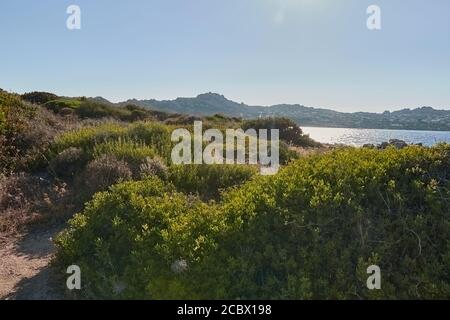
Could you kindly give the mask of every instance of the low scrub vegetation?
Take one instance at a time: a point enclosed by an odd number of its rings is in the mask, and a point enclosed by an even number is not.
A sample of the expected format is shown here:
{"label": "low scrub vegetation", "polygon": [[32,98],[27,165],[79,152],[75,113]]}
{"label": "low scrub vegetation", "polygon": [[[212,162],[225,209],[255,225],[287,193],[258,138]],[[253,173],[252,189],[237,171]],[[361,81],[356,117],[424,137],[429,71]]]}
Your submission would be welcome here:
{"label": "low scrub vegetation", "polygon": [[279,136],[281,140],[290,145],[304,147],[316,147],[320,146],[320,144],[311,139],[308,135],[304,135],[302,129],[293,121],[287,118],[277,118],[271,117],[267,118],[261,118],[253,120],[245,120],[242,126],[244,130],[251,129],[259,130],[262,129],[279,129]]}
{"label": "low scrub vegetation", "polygon": [[[216,180],[226,184],[226,175],[218,171],[201,185],[200,180],[215,171],[214,166],[208,169],[175,167],[170,174],[177,179],[170,178],[178,188],[155,178],[117,185],[107,192],[99,194],[71,222],[71,227],[59,237],[60,259],[66,263],[75,262],[85,270],[86,297],[162,299],[166,298],[275,299],[324,299],[395,298],[399,299],[448,297],[450,293],[448,267],[450,256],[448,237],[450,204],[450,149],[447,144],[433,148],[409,147],[402,150],[391,149],[384,151],[361,149],[345,149],[328,154],[300,159],[285,167],[279,174],[269,177],[258,177],[228,191],[220,202],[206,202],[187,196],[185,191],[199,189]],[[367,266],[378,264],[384,272],[382,290],[371,291],[366,288]],[[195,170],[206,170],[207,174],[198,174]]]}
{"label": "low scrub vegetation", "polygon": [[103,191],[115,184],[132,179],[133,174],[128,163],[111,155],[103,155],[88,163],[85,169],[76,177],[75,186],[79,188],[78,197],[83,200],[88,199],[97,192]]}
{"label": "low scrub vegetation", "polygon": [[[82,268],[83,289],[79,294],[80,298],[156,299],[425,299],[450,297],[450,279],[448,269],[450,262],[450,146],[445,144],[432,147],[410,146],[399,150],[389,146],[386,150],[343,148],[307,156],[298,150],[317,150],[319,145],[303,134],[300,128],[288,119],[270,118],[244,121],[219,115],[203,118],[157,112],[132,106],[116,106],[96,99],[59,97],[48,93],[35,92],[21,96],[0,91],[0,237],[5,237],[21,230],[31,223],[57,217],[72,217],[66,230],[58,236],[56,266],[64,273],[68,265],[77,264]],[[180,126],[191,130],[194,120],[202,120],[205,128],[279,129],[281,170],[274,176],[260,176],[258,165],[173,165],[170,159],[172,147],[171,132]],[[382,290],[367,290],[367,267],[377,264],[382,270]]]}
{"label": "low scrub vegetation", "polygon": [[[81,208],[83,203],[97,191],[103,190],[109,185],[129,178],[124,166],[131,171],[131,179],[139,179],[151,176],[157,176],[166,181],[172,180],[180,190],[209,199],[218,199],[221,190],[245,181],[253,170],[248,168],[229,168],[228,173],[219,168],[197,168],[190,172],[185,171],[178,174],[187,180],[175,176],[176,169],[171,167],[170,156],[173,145],[171,141],[171,133],[174,128],[184,127],[192,131],[193,121],[202,120],[205,129],[217,127],[221,130],[240,127],[243,123],[241,119],[229,118],[219,115],[203,118],[154,111],[129,105],[115,106],[97,99],[60,97],[51,93],[43,92],[33,92],[20,95],[12,94],[2,90],[0,94],[0,173],[2,177],[2,190],[8,189],[13,196],[21,191],[8,188],[6,184],[13,185],[17,175],[24,175],[32,177],[26,181],[46,181],[48,185],[45,190],[60,190],[60,185],[64,185],[65,196],[63,206],[63,216]],[[2,216],[9,217],[3,219],[3,224],[10,224],[11,228],[2,228],[13,231],[26,226],[28,222],[48,215],[24,203],[36,203],[36,199],[28,193],[23,200],[22,214],[16,213],[18,209],[4,206]],[[104,168],[100,168],[99,161],[106,158],[118,160],[106,163],[108,168],[117,165],[117,171],[125,178],[102,183],[97,186],[89,182],[94,176],[104,174]],[[287,144],[282,141],[280,151],[282,163],[286,163],[297,157],[296,152],[290,150]],[[45,202],[48,192],[44,191],[35,193]],[[212,187],[207,189],[194,179],[208,182]],[[188,190],[187,184],[197,185],[194,189]],[[214,180],[224,174],[223,181]],[[95,168],[99,168],[99,172],[95,173]]]}
{"label": "low scrub vegetation", "polygon": [[21,100],[19,96],[0,91],[0,172],[5,174],[21,170],[30,170],[37,166],[42,165],[45,160],[45,153],[55,137],[60,133],[80,125],[71,119],[64,119],[53,114],[45,109],[30,104]]}
{"label": "low scrub vegetation", "polygon": [[256,175],[258,171],[256,166],[242,165],[197,165],[194,164],[190,165],[180,165],[172,166],[169,171],[169,181],[174,184],[179,191],[189,194],[199,195],[205,199],[218,199],[220,195],[220,192],[228,188],[242,184]]}
{"label": "low scrub vegetation", "polygon": [[53,181],[45,179],[41,177],[21,172],[7,175],[0,175],[0,241],[10,236],[15,235],[29,225],[40,222],[64,220],[68,217],[67,211],[71,208],[72,202],[67,184],[62,181]]}

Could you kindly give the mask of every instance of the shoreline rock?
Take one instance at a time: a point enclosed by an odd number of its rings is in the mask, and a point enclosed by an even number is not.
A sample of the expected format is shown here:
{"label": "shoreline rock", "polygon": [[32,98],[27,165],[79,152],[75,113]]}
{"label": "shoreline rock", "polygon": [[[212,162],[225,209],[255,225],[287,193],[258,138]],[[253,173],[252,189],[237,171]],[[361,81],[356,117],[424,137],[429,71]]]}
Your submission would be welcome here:
{"label": "shoreline rock", "polygon": [[383,150],[387,148],[392,146],[398,149],[402,149],[410,145],[424,146],[423,145],[422,143],[414,144],[409,144],[403,140],[397,139],[391,139],[387,142],[383,142],[380,144],[365,144],[364,143],[363,148],[368,148],[379,149]]}

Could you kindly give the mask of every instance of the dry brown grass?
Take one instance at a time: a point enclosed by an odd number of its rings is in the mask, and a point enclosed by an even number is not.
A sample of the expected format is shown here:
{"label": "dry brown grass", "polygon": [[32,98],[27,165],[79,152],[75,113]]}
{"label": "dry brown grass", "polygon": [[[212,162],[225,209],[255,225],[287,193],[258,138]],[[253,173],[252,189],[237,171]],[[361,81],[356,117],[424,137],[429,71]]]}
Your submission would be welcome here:
{"label": "dry brown grass", "polygon": [[7,176],[0,175],[0,239],[14,235],[22,231],[31,223],[35,223],[43,221],[49,218],[60,214],[65,203],[64,201],[69,194],[66,184],[62,182],[45,180],[41,177],[31,175],[23,173],[18,173]]}
{"label": "dry brown grass", "polygon": [[133,175],[129,165],[126,162],[119,160],[113,156],[109,155],[104,155],[99,158],[92,160],[86,167],[82,173],[76,178],[75,183],[77,193],[82,198],[89,198],[97,192],[103,191],[112,185],[124,181],[131,180]]}
{"label": "dry brown grass", "polygon": [[301,157],[306,157],[306,156],[322,154],[329,152],[335,149],[335,146],[329,145],[322,145],[319,147],[307,147],[309,148],[290,146],[289,149],[294,151]]}

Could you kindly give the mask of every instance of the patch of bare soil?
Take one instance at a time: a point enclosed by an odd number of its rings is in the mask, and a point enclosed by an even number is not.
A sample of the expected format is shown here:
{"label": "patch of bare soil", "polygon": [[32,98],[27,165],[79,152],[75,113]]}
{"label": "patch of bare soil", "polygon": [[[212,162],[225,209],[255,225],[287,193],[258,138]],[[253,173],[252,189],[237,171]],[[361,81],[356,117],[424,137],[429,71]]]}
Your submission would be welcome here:
{"label": "patch of bare soil", "polygon": [[0,243],[0,299],[37,300],[49,300],[62,299],[62,294],[55,289],[60,287],[55,278],[55,272],[50,264],[55,252],[55,247],[53,242],[54,236],[62,229],[62,225],[49,227],[45,226],[35,227],[20,236],[2,240]]}

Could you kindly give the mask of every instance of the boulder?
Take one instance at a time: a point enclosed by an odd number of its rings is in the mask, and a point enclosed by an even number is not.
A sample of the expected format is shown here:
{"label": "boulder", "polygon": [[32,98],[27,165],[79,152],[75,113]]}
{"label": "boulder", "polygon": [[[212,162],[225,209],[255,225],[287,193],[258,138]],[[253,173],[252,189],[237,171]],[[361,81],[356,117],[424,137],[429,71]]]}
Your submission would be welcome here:
{"label": "boulder", "polygon": [[391,145],[399,149],[401,149],[407,147],[408,145],[405,141],[397,139],[393,139],[389,140],[389,145]]}
{"label": "boulder", "polygon": [[[390,142],[383,142],[375,147],[379,148],[377,149],[385,149],[391,146],[392,146],[398,149],[401,149],[408,146],[408,145],[405,141],[397,139],[392,139],[388,141]],[[363,146],[367,146],[369,145],[365,145]]]}

